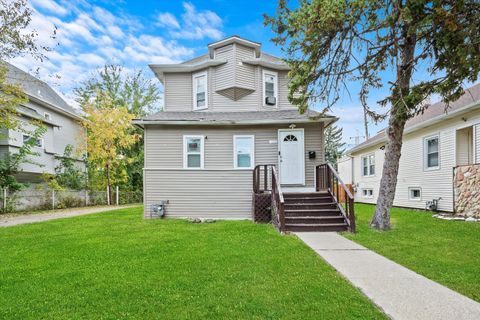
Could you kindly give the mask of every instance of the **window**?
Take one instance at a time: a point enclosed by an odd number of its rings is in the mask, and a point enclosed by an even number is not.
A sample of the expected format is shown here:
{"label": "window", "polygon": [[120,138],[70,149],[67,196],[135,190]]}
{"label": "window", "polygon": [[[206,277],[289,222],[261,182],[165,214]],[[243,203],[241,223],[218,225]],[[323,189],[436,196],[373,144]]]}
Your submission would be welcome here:
{"label": "window", "polygon": [[278,95],[278,83],[277,81],[278,77],[276,72],[266,71],[264,69],[263,74],[263,84],[264,88],[263,93],[263,102],[264,106],[270,105],[273,106],[277,105]]}
{"label": "window", "polygon": [[202,73],[194,74],[193,77],[193,96],[194,102],[193,109],[196,110],[200,110],[208,108],[207,85],[207,74],[208,73],[204,72]]}
{"label": "window", "polygon": [[425,139],[424,145],[425,163],[425,167],[427,170],[438,169],[439,167],[439,136],[433,136],[435,137],[430,137]]}
{"label": "window", "polygon": [[237,169],[252,169],[254,166],[254,136],[242,136],[234,136],[234,167]]}
{"label": "window", "polygon": [[375,157],[372,153],[372,155],[365,156],[361,158],[362,160],[362,175],[365,176],[374,176],[375,174]]}
{"label": "window", "polygon": [[421,188],[417,187],[412,187],[410,188],[409,189],[409,199],[412,200],[421,200]]}
{"label": "window", "polygon": [[184,168],[199,169],[203,169],[204,163],[204,136],[184,136]]}
{"label": "window", "polygon": [[373,198],[373,189],[369,188],[365,189],[362,189],[362,194],[364,198]]}
{"label": "window", "polygon": [[[36,139],[34,146],[39,148],[43,148],[43,139],[39,138],[41,139]],[[24,144],[28,142],[31,138],[32,139],[34,138],[28,135],[23,135],[23,142]]]}
{"label": "window", "polygon": [[47,120],[51,120],[51,115],[50,114],[45,112],[44,114],[44,118]]}

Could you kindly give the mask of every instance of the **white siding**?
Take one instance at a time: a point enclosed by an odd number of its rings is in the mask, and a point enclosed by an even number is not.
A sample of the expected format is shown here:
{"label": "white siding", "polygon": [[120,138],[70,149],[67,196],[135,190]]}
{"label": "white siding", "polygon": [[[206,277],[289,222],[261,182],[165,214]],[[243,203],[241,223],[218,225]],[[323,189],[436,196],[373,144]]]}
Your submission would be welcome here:
{"label": "white siding", "polygon": [[480,124],[478,124],[474,126],[474,142],[475,146],[474,151],[475,159],[476,157],[475,163],[480,163]]}
{"label": "white siding", "polygon": [[337,161],[337,170],[339,174],[340,177],[345,184],[351,184],[352,182],[353,177],[352,173],[353,167],[352,168],[353,162],[353,161],[351,157],[347,156],[343,157]]}
{"label": "white siding", "polygon": [[[410,134],[405,135],[403,145],[394,205],[397,206],[424,209],[426,201],[441,197],[438,208],[443,211],[453,211],[453,183],[452,179],[453,169],[456,164],[456,130],[480,123],[480,114],[478,111],[453,118],[440,124],[416,131]],[[381,144],[354,154],[354,183],[356,187],[355,199],[357,202],[376,203],[384,160],[384,151],[380,149]],[[439,134],[440,154],[440,168],[436,170],[424,170],[424,138]],[[370,153],[375,153],[376,173],[374,177],[361,177],[361,157]],[[409,200],[409,187],[420,187],[422,191],[421,200]],[[363,197],[361,191],[366,188],[373,188],[374,194],[373,199],[367,199]]]}
{"label": "white siding", "polygon": [[193,102],[192,91],[192,73],[165,73],[164,88],[164,92],[165,102],[164,111],[192,111]]}

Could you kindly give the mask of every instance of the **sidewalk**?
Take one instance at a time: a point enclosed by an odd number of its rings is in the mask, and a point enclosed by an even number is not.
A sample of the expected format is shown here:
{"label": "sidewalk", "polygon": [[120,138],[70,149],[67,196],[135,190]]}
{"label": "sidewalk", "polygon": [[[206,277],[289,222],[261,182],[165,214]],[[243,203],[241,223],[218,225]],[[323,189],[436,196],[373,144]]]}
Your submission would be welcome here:
{"label": "sidewalk", "polygon": [[57,219],[66,218],[108,211],[127,208],[139,206],[137,205],[109,206],[77,208],[67,209],[52,211],[52,213],[32,214],[19,215],[15,216],[3,217],[0,214],[0,227],[6,227],[24,224],[39,222]]}
{"label": "sidewalk", "polygon": [[417,319],[428,320],[453,319],[457,320],[468,319],[480,319],[480,304],[452,290],[422,276],[374,252],[343,237],[336,233],[324,232],[300,232],[295,234],[354,285],[358,288],[389,316],[394,319]]}

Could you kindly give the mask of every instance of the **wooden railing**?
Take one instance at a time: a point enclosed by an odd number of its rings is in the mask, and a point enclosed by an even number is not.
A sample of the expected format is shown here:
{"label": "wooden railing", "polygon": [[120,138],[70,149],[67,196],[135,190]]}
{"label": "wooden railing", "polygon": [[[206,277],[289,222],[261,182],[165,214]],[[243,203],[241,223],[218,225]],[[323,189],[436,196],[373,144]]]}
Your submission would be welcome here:
{"label": "wooden railing", "polygon": [[254,168],[253,175],[253,189],[254,193],[258,193],[271,192],[272,190],[272,171],[269,169],[276,165],[270,164],[266,164],[264,165],[258,165]]}
{"label": "wooden railing", "polygon": [[284,198],[281,189],[276,169],[273,165],[271,168],[272,188],[271,197],[272,195],[272,218],[274,225],[278,228],[280,232],[285,232],[285,221],[284,202]]}
{"label": "wooden railing", "polygon": [[[350,232],[355,232],[356,230],[354,206],[354,197],[350,191],[343,182],[334,168],[329,163],[316,166],[316,191],[327,190],[332,195],[347,223]],[[341,193],[344,195],[344,205],[339,201]]]}

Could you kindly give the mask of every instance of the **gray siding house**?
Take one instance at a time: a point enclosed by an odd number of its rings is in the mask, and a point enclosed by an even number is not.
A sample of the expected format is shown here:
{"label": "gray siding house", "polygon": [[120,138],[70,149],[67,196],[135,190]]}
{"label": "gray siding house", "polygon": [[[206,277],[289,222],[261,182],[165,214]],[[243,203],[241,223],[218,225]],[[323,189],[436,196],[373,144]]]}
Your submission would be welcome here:
{"label": "gray siding house", "polygon": [[150,217],[154,206],[165,200],[167,217],[192,217],[234,219],[252,219],[253,173],[257,165],[275,165],[283,192],[316,192],[315,167],[324,163],[324,129],[335,121],[335,117],[320,114],[312,110],[300,115],[296,107],[290,104],[287,97],[288,89],[287,73],[289,68],[282,60],[261,51],[261,44],[234,36],[208,45],[208,54],[179,64],[149,65],[164,87],[165,102],[164,111],[133,122],[145,129],[144,205],[146,217]]}
{"label": "gray siding house", "polygon": [[[17,177],[18,181],[33,183],[42,182],[41,173],[48,173],[53,174],[67,145],[71,145],[76,149],[85,145],[84,130],[79,122],[83,118],[55,92],[49,85],[26,72],[10,64],[6,64],[8,68],[7,81],[21,85],[29,100],[26,104],[16,108],[23,128],[28,131],[34,130],[31,120],[41,121],[47,127],[47,132],[37,142],[35,149],[39,156],[31,158],[42,166],[26,163],[21,165],[22,172]],[[28,133],[20,131],[3,129],[0,138],[0,157],[8,152],[15,153],[23,144],[24,140],[29,138]],[[77,162],[78,168],[85,168],[83,160],[79,156]]]}

